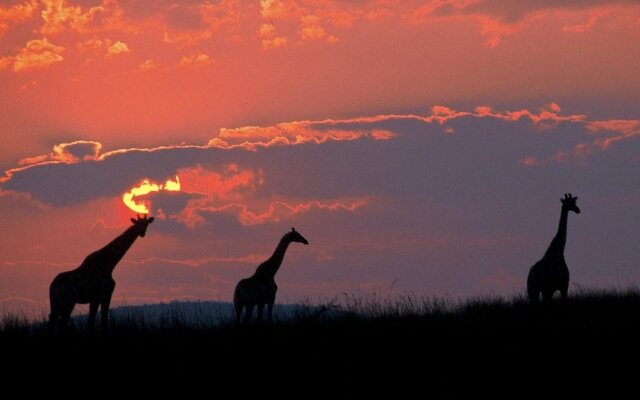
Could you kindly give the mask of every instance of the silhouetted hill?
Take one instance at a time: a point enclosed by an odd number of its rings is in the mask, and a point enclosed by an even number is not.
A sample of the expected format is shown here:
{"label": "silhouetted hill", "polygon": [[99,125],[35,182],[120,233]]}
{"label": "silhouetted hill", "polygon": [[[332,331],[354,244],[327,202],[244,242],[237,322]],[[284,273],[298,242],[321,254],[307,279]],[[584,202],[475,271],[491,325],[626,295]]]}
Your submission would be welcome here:
{"label": "silhouetted hill", "polygon": [[[271,394],[309,398],[325,397],[345,398],[387,393],[403,398],[403,394],[418,393],[420,397],[460,397],[472,391],[475,395],[517,398],[538,397],[549,391],[555,394],[549,398],[605,391],[610,396],[635,387],[640,346],[640,291],[593,291],[574,294],[566,304],[533,307],[520,299],[480,299],[458,304],[409,296],[391,299],[347,298],[337,306],[313,307],[293,306],[272,326],[237,327],[224,322],[230,304],[217,304],[221,315],[226,315],[218,324],[204,324],[214,303],[177,303],[114,310],[114,326],[109,334],[90,336],[79,328],[65,335],[48,336],[41,327],[7,326],[0,332],[0,350],[4,363],[13,367],[5,374],[10,384],[29,376],[40,382],[72,381],[81,384],[108,379],[107,389],[129,385],[150,391],[178,390],[184,393],[205,390],[213,396],[223,390],[241,393],[264,390]],[[158,312],[163,323],[156,324],[147,316]],[[193,311],[191,322],[184,321],[185,309]]]}

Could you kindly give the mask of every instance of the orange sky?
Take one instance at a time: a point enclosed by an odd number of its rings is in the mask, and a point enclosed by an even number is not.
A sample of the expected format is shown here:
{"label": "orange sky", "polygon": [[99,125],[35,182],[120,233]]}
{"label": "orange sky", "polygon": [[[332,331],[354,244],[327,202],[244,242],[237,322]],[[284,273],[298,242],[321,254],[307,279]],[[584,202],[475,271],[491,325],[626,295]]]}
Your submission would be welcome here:
{"label": "orange sky", "polygon": [[364,115],[381,112],[425,110],[434,104],[468,103],[472,105],[556,101],[613,96],[637,100],[640,20],[640,6],[634,1],[582,1],[563,8],[544,2],[470,1],[249,1],[155,1],[144,5],[135,1],[99,0],[76,3],[70,0],[6,1],[0,10],[0,82],[3,92],[0,106],[11,119],[3,118],[1,129],[12,145],[2,147],[2,158],[7,164],[34,152],[47,151],[54,143],[90,137],[110,148],[202,141],[221,128],[295,120]]}
{"label": "orange sky", "polygon": [[[638,277],[629,267],[637,253],[637,224],[628,214],[638,203],[638,138],[640,130],[640,4],[636,1],[530,1],[482,0],[246,1],[27,0],[0,4],[0,166],[6,173],[0,180],[0,301],[46,303],[46,288],[54,273],[71,268],[124,229],[131,214],[120,197],[147,177],[160,184],[179,175],[183,190],[179,193],[159,192],[147,199],[160,218],[122,263],[120,300],[153,301],[175,298],[229,298],[233,285],[271,252],[281,234],[294,224],[313,244],[307,248],[293,248],[283,282],[291,298],[385,287],[397,277],[399,288],[434,293],[470,294],[485,290],[507,293],[520,288],[522,272],[541,255],[554,229],[558,196],[570,189],[586,201],[611,231],[631,232],[618,248],[613,276],[598,270],[595,257],[573,256],[587,265],[576,277],[586,283],[629,283]],[[503,200],[523,219],[520,225],[488,218],[502,216]],[[466,270],[468,258],[488,257],[472,272]],[[583,230],[598,226],[585,209]],[[595,235],[584,234],[582,245],[593,244]],[[542,224],[538,209],[549,213]]]}

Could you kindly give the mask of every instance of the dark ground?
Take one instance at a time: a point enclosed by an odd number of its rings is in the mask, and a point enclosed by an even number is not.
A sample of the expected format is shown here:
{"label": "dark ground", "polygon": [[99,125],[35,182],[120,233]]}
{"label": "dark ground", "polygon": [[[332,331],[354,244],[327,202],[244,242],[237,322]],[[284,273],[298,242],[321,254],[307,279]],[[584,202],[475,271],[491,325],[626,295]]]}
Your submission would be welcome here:
{"label": "dark ground", "polygon": [[349,313],[327,318],[310,315],[268,326],[255,325],[247,327],[226,326],[204,329],[193,329],[177,326],[161,329],[134,326],[114,326],[109,333],[89,335],[81,329],[53,336],[38,328],[14,327],[0,331],[0,351],[3,367],[2,380],[6,394],[13,387],[25,394],[32,390],[89,397],[110,393],[152,395],[178,393],[183,398],[201,397],[226,398],[229,392],[240,398],[255,394],[302,398],[361,398],[373,395],[395,398],[574,398],[583,396],[635,397],[640,383],[640,294],[634,291],[582,295],[563,304],[533,307],[523,302],[472,302],[455,310],[415,315],[365,317]]}

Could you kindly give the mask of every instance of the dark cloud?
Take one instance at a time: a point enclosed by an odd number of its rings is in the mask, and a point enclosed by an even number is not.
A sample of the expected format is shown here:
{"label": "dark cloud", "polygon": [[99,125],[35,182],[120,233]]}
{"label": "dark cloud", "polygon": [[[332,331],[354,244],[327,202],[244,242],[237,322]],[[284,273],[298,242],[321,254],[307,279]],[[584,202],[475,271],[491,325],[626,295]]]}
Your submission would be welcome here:
{"label": "dark cloud", "polygon": [[610,6],[620,4],[635,4],[640,5],[640,1],[636,0],[531,0],[516,1],[504,0],[481,0],[483,1],[473,2],[466,6],[461,8],[453,6],[459,2],[445,3],[434,11],[434,14],[439,15],[468,14],[484,14],[489,15],[504,22],[516,22],[526,15],[532,12],[548,9],[559,9],[576,10],[587,9],[600,6]]}
{"label": "dark cloud", "polygon": [[[465,193],[459,186],[477,187],[479,196],[484,196],[485,188],[503,185],[517,185],[521,177],[513,173],[522,167],[517,163],[529,155],[550,162],[558,150],[570,151],[578,143],[590,140],[593,135],[578,116],[564,116],[544,110],[538,114],[527,111],[496,113],[482,117],[473,113],[463,113],[443,108],[441,122],[425,122],[425,117],[398,116],[386,118],[367,118],[339,121],[321,121],[307,124],[304,129],[331,135],[333,130],[358,132],[380,130],[391,132],[396,136],[387,140],[372,140],[365,137],[355,140],[329,140],[321,144],[275,145],[251,151],[245,149],[189,146],[160,148],[153,150],[132,150],[108,153],[99,160],[70,163],[45,163],[16,171],[1,187],[5,190],[28,193],[36,200],[55,206],[79,204],[99,197],[119,197],[146,177],[158,182],[174,177],[180,169],[201,166],[211,171],[222,171],[231,164],[263,173],[264,184],[255,186],[255,198],[333,199],[347,197],[424,194],[445,196]],[[84,144],[72,147],[73,155],[80,159],[94,148]],[[295,135],[294,131],[285,134]]]}

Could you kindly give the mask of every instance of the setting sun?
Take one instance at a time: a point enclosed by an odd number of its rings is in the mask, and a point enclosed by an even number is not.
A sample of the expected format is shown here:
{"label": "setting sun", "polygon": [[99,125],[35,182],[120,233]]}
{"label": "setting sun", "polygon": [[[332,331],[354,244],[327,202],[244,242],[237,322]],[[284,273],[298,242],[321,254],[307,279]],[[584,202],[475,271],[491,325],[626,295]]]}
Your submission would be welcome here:
{"label": "setting sun", "polygon": [[122,195],[122,200],[124,204],[137,214],[150,214],[150,200],[144,200],[141,202],[138,198],[154,192],[158,192],[163,190],[170,191],[180,191],[180,181],[178,175],[176,175],[174,180],[169,179],[163,184],[157,184],[152,182],[148,179],[143,179],[140,184]]}

